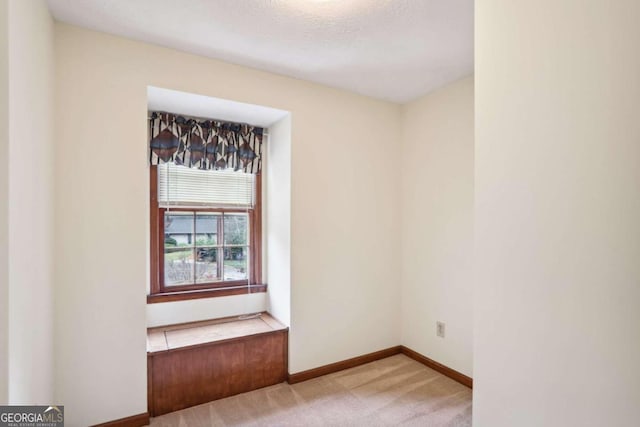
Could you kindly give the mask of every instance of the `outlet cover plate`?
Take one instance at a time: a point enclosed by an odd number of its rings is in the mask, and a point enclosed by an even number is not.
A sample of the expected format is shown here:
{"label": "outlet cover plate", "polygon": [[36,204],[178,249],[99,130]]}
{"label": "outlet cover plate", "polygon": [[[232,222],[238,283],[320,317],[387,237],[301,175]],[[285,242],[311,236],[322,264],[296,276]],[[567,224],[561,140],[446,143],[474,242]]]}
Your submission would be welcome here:
{"label": "outlet cover plate", "polygon": [[438,337],[444,338],[445,336],[445,323],[438,321],[436,323],[436,333]]}

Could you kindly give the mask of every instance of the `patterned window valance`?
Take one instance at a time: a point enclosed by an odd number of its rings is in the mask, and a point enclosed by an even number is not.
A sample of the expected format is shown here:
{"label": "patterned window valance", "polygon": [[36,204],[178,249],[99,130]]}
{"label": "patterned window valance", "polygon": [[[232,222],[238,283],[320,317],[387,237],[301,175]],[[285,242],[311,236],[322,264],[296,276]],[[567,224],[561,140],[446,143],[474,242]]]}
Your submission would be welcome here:
{"label": "patterned window valance", "polygon": [[262,152],[263,128],[255,127],[250,125],[195,118],[163,112],[150,112],[149,119],[150,134],[149,153],[149,160],[151,165],[156,165],[164,163],[172,163],[200,169],[229,169],[256,174],[260,173]]}

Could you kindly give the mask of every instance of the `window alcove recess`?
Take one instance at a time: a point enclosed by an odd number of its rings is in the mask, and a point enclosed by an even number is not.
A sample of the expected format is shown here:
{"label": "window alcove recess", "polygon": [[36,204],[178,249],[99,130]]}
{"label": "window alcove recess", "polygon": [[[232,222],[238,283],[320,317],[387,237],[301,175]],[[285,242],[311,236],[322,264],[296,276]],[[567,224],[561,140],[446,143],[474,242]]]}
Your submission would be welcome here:
{"label": "window alcove recess", "polygon": [[147,299],[149,303],[241,294],[266,291],[266,285],[262,281],[262,217],[261,176],[264,129],[255,126],[189,117],[165,112],[150,112],[149,121],[151,291]]}

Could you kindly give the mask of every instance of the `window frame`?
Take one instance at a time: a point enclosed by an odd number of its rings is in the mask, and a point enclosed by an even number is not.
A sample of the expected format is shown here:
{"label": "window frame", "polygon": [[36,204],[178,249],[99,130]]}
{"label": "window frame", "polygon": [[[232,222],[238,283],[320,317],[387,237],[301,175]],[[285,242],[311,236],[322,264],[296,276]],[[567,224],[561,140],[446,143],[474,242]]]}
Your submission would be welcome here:
{"label": "window frame", "polygon": [[164,281],[164,244],[165,238],[164,215],[167,209],[159,207],[158,198],[158,174],[156,165],[150,165],[150,292],[147,298],[147,303],[153,303],[225,296],[261,292],[266,292],[268,286],[262,283],[262,181],[260,173],[256,175],[255,186],[255,205],[253,209],[221,208],[172,208],[171,211],[232,213],[248,213],[249,239],[248,243],[249,263],[249,274],[247,279],[241,280],[218,281],[200,284],[165,286]]}

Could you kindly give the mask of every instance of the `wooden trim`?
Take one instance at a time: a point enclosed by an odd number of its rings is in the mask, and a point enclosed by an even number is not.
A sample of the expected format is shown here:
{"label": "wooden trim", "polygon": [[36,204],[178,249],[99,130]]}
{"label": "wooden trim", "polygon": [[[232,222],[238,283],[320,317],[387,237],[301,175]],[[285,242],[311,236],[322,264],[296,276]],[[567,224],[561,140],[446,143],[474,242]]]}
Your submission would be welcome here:
{"label": "wooden trim", "polygon": [[162,208],[157,208],[157,228],[155,232],[157,243],[156,245],[157,251],[154,257],[156,258],[157,272],[155,276],[157,281],[155,288],[158,290],[154,293],[163,293],[165,270],[164,255],[165,239],[165,215],[166,209]]}
{"label": "wooden trim", "polygon": [[266,292],[268,287],[266,284],[253,285],[227,288],[219,288],[199,290],[185,291],[169,292],[147,295],[147,304],[187,300],[204,298],[208,298],[228,296]]}
{"label": "wooden trim", "polygon": [[139,414],[103,423],[94,425],[93,427],[137,427],[148,426],[150,422],[150,416],[148,412]]}
{"label": "wooden trim", "polygon": [[[171,206],[170,209],[173,212],[192,212],[196,211],[200,212],[223,213],[246,213],[248,209],[230,208],[217,208],[207,207],[206,205],[200,206],[194,205],[196,206],[187,207]],[[162,209],[168,209],[166,206]]]}
{"label": "wooden trim", "polygon": [[440,363],[433,360],[419,353],[404,346],[400,346],[401,353],[413,359],[438,372],[472,389],[473,389],[473,379]]}
{"label": "wooden trim", "polygon": [[[224,213],[221,213],[221,215],[218,219],[217,224],[217,243],[222,246],[216,249],[216,274],[218,278],[224,279],[224,271],[223,267],[224,261],[224,221],[225,223]],[[250,283],[247,279],[247,285]]]}
{"label": "wooden trim", "polygon": [[252,217],[251,224],[251,241],[250,258],[251,262],[250,275],[249,279],[251,284],[262,283],[262,200],[262,174],[256,174],[255,191],[256,196],[255,207],[251,213]]}
{"label": "wooden trim", "polygon": [[401,353],[401,345],[393,347],[367,354],[316,368],[293,374],[289,374],[287,381],[289,384],[293,384],[305,381],[314,378],[351,368],[382,359]]}
{"label": "wooden trim", "polygon": [[283,344],[284,364],[284,377],[282,381],[284,382],[285,381],[289,382],[290,378],[288,371],[289,371],[289,328],[287,327],[285,331],[285,340]]}
{"label": "wooden trim", "polygon": [[[163,294],[180,293],[188,291],[192,291],[205,290],[219,288],[231,288],[242,287],[246,288],[249,284],[248,280],[232,280],[226,281],[212,282],[200,284],[167,286],[163,287],[159,293]],[[219,253],[222,252],[220,249]]]}
{"label": "wooden trim", "polygon": [[147,352],[147,398],[148,414],[155,414],[153,395],[152,391],[153,389],[153,356]]}
{"label": "wooden trim", "polygon": [[159,227],[158,222],[159,214],[157,198],[157,166],[153,165],[150,168],[150,270],[150,293],[153,294],[160,292],[159,271],[159,241],[158,230],[162,230],[162,227]]}
{"label": "wooden trim", "polygon": [[349,359],[294,374],[289,374],[287,381],[290,385],[318,377],[358,366],[401,353],[446,376],[470,388],[473,388],[473,379],[463,374],[433,360],[407,347],[401,345]]}

